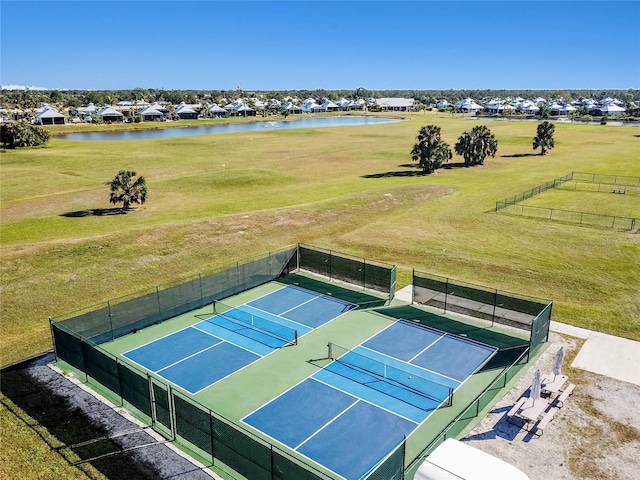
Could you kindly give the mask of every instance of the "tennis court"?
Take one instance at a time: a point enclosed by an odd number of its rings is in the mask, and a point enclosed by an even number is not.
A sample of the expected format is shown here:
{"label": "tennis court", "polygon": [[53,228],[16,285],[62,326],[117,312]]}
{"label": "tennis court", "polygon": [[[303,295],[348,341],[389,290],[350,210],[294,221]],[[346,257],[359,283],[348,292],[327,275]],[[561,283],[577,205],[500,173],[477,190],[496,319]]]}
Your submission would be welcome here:
{"label": "tennis court", "polygon": [[192,394],[196,394],[278,349],[297,344],[298,338],[356,307],[352,304],[294,286],[289,285],[243,305],[235,306],[228,305],[221,301],[214,301],[212,315],[200,322],[124,353],[124,357],[171,382]]}
{"label": "tennis court", "polygon": [[406,320],[399,320],[352,350],[329,343],[328,358],[333,360],[316,373],[244,418],[244,422],[346,479],[360,479],[383,457],[408,436],[437,409],[451,404],[454,392],[469,377],[489,361],[499,349],[484,344],[422,326]]}

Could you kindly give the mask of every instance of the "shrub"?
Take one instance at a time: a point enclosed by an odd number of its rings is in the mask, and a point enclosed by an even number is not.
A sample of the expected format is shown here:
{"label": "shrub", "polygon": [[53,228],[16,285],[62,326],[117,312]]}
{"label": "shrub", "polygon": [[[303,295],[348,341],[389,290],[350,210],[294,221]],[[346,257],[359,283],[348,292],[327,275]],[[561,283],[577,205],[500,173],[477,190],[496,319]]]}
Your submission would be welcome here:
{"label": "shrub", "polygon": [[20,122],[11,122],[2,125],[0,129],[0,140],[4,145],[5,148],[31,147],[43,145],[50,139],[50,133],[40,126],[27,124]]}

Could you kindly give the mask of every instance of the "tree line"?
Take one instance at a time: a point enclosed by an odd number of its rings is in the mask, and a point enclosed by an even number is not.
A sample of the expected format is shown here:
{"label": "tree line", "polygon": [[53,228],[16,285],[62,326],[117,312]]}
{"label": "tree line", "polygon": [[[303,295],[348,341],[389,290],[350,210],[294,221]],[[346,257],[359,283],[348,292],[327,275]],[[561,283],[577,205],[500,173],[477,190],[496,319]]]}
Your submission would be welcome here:
{"label": "tree line", "polygon": [[300,99],[313,98],[317,100],[360,99],[393,97],[412,98],[421,104],[428,105],[444,100],[453,103],[468,97],[480,101],[495,98],[512,98],[521,97],[527,99],[542,97],[546,99],[559,98],[569,101],[586,98],[597,100],[608,97],[616,98],[625,103],[640,102],[640,90],[635,89],[621,90],[616,89],[536,90],[477,89],[449,90],[370,90],[363,87],[353,89],[331,90],[322,89],[306,90],[259,90],[245,91],[240,88],[229,90],[172,90],[139,88],[115,90],[5,90],[0,91],[0,103],[10,104],[22,109],[36,108],[43,103],[58,104],[68,108],[77,108],[90,103],[97,105],[114,105],[121,101],[167,102],[176,105],[182,102],[189,104],[205,103],[219,103],[224,100],[231,101],[239,98],[256,97],[266,100],[280,100],[295,97]]}

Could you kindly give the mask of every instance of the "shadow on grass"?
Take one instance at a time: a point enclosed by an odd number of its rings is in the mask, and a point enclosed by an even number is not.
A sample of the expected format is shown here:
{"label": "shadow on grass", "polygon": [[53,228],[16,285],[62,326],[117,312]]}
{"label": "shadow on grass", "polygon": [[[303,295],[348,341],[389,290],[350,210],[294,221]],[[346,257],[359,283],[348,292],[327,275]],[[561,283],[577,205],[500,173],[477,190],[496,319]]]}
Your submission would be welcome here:
{"label": "shadow on grass", "polygon": [[97,209],[91,209],[69,212],[64,213],[59,216],[74,218],[80,218],[90,216],[101,216],[122,215],[126,214],[130,211],[123,210],[120,208],[101,208]]}
{"label": "shadow on grass", "polygon": [[520,154],[502,155],[500,156],[503,158],[517,158],[526,157],[537,156],[541,156],[541,154],[537,153],[518,153]]}
{"label": "shadow on grass", "polygon": [[[179,463],[167,452],[159,450],[168,448],[150,436],[144,429],[121,416],[113,409],[85,391],[41,362],[38,366],[20,366],[2,370],[1,394],[0,401],[13,415],[34,432],[53,450],[59,453],[68,464],[82,471],[92,478],[97,470],[110,480],[119,480],[168,478],[165,465],[157,464],[157,460]],[[182,474],[196,467],[192,464],[187,467],[174,464],[169,470],[182,469]],[[95,470],[87,469],[88,464],[92,466]],[[34,466],[36,475],[38,469]]]}
{"label": "shadow on grass", "polygon": [[[393,171],[370,174],[362,175],[362,178],[375,178],[398,177],[410,177],[427,176],[430,174],[425,172],[416,164],[402,164],[398,167],[405,168],[412,168],[416,170],[408,171]],[[457,162],[455,163],[447,163],[442,165],[441,169],[467,168],[470,166],[462,162]]]}

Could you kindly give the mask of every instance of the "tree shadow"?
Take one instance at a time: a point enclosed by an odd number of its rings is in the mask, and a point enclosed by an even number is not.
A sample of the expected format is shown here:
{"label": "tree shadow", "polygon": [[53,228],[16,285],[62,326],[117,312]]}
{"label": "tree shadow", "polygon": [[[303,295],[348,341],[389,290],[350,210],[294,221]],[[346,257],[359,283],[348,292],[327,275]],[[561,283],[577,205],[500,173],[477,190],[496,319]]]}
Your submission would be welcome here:
{"label": "tree shadow", "polygon": [[463,162],[456,162],[454,163],[448,163],[443,165],[442,168],[444,169],[463,168],[467,168],[471,166]]}
{"label": "tree shadow", "polygon": [[79,218],[91,216],[101,216],[122,215],[127,214],[129,211],[118,208],[100,208],[96,209],[91,209],[69,212],[64,213],[59,216],[73,218]]}
{"label": "tree shadow", "polygon": [[379,173],[362,175],[362,178],[374,178],[395,177],[411,177],[424,176],[428,175],[421,170],[419,171],[392,171]]}
{"label": "tree shadow", "polygon": [[126,480],[130,479],[151,480],[158,478],[158,472],[154,465],[137,457],[135,451],[127,448],[131,445],[142,445],[153,440],[142,429],[120,417],[116,412],[50,369],[45,365],[33,368],[2,370],[1,392],[3,396],[2,404],[35,433],[53,450],[59,453],[64,460],[83,471],[82,464],[88,463],[108,478],[114,480]]}
{"label": "tree shadow", "polygon": [[502,155],[500,156],[503,158],[517,158],[524,157],[537,156],[541,156],[541,154],[537,153],[519,153],[521,154]]}

